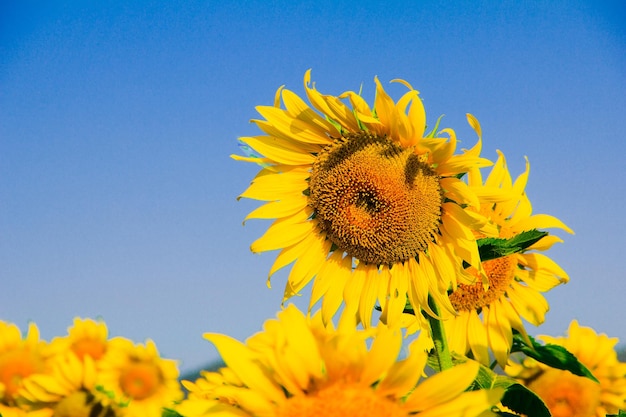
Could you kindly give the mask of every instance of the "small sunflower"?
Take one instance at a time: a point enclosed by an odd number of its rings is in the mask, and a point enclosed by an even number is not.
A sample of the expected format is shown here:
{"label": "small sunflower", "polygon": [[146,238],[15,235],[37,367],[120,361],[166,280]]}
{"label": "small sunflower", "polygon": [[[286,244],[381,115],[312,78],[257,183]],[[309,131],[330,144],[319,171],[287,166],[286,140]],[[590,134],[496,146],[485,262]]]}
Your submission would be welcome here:
{"label": "small sunflower", "polygon": [[112,393],[116,400],[122,402],[129,402],[122,412],[125,417],[154,417],[161,416],[163,408],[182,398],[182,392],[178,380],[178,369],[175,360],[165,359],[160,357],[154,342],[148,340],[145,345],[135,344],[124,338],[117,337],[109,340],[109,348],[104,358],[101,362],[98,381],[105,391]]}
{"label": "small sunflower", "polygon": [[472,360],[430,377],[418,384],[427,359],[419,338],[414,341],[404,359],[398,360],[402,343],[401,332],[382,325],[360,331],[350,324],[334,329],[331,323],[325,328],[319,314],[307,319],[294,305],[290,305],[274,319],[266,321],[263,331],[253,336],[244,344],[222,334],[205,334],[205,338],[215,345],[227,366],[219,372],[206,372],[196,383],[184,382],[191,395],[179,405],[177,411],[187,417],[218,415],[280,417],[388,416],[392,417],[462,415],[468,417],[481,415],[497,403],[503,393],[500,389],[465,392],[477,374],[480,365]]}
{"label": "small sunflower", "polygon": [[[537,251],[545,251],[562,239],[548,234],[529,248],[527,252],[518,253],[482,262],[482,272],[470,267],[466,271],[475,275],[474,283],[461,283],[450,295],[450,300],[458,314],[445,320],[451,350],[461,354],[472,352],[474,358],[486,365],[490,363],[490,349],[500,365],[505,367],[512,345],[512,330],[527,335],[521,317],[534,325],[541,324],[550,306],[541,294],[568,280],[568,275],[554,261]],[[496,225],[499,232],[498,237],[507,239],[532,229],[555,228],[573,233],[568,227],[555,217],[543,214],[532,215],[531,203],[524,192],[529,172],[529,166],[527,161],[526,171],[513,182],[510,175],[503,154],[499,152],[499,157],[484,184],[479,170],[471,170],[468,174],[468,184],[481,198],[480,213]],[[498,189],[512,197],[506,201],[490,201],[492,197],[501,198]],[[480,125],[474,120],[472,124],[480,136]]]}
{"label": "small sunflower", "polygon": [[353,310],[365,325],[369,325],[373,308],[378,301],[389,324],[399,321],[408,299],[417,312],[421,308],[432,314],[427,302],[429,295],[433,296],[439,305],[453,311],[445,292],[453,285],[464,261],[479,268],[480,261],[474,232],[491,233],[486,221],[478,213],[467,208],[480,206],[479,199],[458,176],[472,169],[492,164],[472,151],[454,155],[457,139],[452,129],[434,130],[426,135],[425,110],[417,92],[406,82],[400,80],[409,90],[395,103],[376,78],[375,106],[371,109],[359,94],[348,91],[339,96],[323,95],[310,82],[310,71],[306,71],[304,85],[310,105],[291,91],[280,88],[277,92],[274,106],[260,106],[256,108],[265,120],[253,120],[266,135],[241,138],[241,142],[263,156],[233,157],[264,166],[241,197],[265,201],[264,205],[251,212],[246,218],[276,219],[263,236],[251,245],[252,252],[281,250],[268,275],[292,263],[284,296],[285,300],[301,291],[310,281],[314,280],[310,308],[322,298],[322,317],[327,323],[345,300],[347,310]]}
{"label": "small sunflower", "polygon": [[35,374],[24,380],[23,387],[20,392],[20,396],[23,403],[27,404],[29,409],[37,410],[46,408],[52,410],[54,417],[113,417],[121,415],[118,407],[103,393],[97,390],[98,373],[95,362],[89,354],[81,358],[72,351],[68,351],[64,354],[57,356],[54,361],[50,372],[45,374]]}
{"label": "small sunflower", "polygon": [[40,339],[39,331],[35,323],[30,322],[25,339],[23,338],[19,328],[14,324],[0,321],[0,405],[8,407],[14,407],[19,396],[19,392],[23,385],[24,379],[34,374],[47,372],[50,367],[50,363],[55,354],[50,345]]}
{"label": "small sunflower", "polygon": [[61,339],[68,345],[68,349],[72,351],[81,359],[87,356],[91,357],[94,361],[98,362],[106,353],[108,346],[108,329],[105,322],[100,320],[97,321],[89,318],[84,319],[76,317],[73,321],[73,325],[68,328],[68,335]]}
{"label": "small sunflower", "polygon": [[609,337],[604,334],[597,334],[592,328],[580,326],[575,319],[570,324],[567,337],[538,336],[544,342],[563,346],[588,368],[600,383],[597,383],[587,378],[574,375],[570,372],[551,368],[530,358],[525,359],[522,364],[511,364],[506,369],[507,373],[517,378],[544,400],[553,417],[604,417],[608,414],[617,414],[618,410],[626,410],[626,363],[619,362],[615,349],[618,339]]}

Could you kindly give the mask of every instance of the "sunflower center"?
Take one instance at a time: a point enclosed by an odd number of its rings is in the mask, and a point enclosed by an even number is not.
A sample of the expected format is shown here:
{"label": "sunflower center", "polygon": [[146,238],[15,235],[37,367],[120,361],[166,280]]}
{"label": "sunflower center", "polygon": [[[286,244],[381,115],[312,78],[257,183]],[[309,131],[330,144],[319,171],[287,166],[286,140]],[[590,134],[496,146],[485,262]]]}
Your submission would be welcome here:
{"label": "sunflower center", "polygon": [[0,383],[4,385],[5,393],[4,391],[5,400],[10,400],[14,398],[22,386],[22,379],[32,374],[43,370],[43,364],[41,360],[35,353],[28,350],[11,350],[0,355]]}
{"label": "sunflower center", "polygon": [[553,369],[549,369],[541,374],[538,378],[529,383],[528,387],[543,399],[550,411],[552,417],[591,417],[596,415],[596,410],[600,404],[600,399],[601,389],[599,384],[587,378],[577,376],[565,371]]}
{"label": "sunflower center", "polygon": [[419,156],[415,155],[412,148],[404,148],[383,137],[365,132],[344,136],[322,151],[313,165],[309,186],[309,201],[314,210],[320,227],[339,250],[343,251],[363,262],[381,265],[404,261],[426,250],[438,231],[441,215],[442,193],[438,175]]}
{"label": "sunflower center", "polygon": [[156,392],[162,381],[162,377],[159,369],[152,364],[141,362],[132,362],[127,368],[120,378],[120,385],[124,393],[129,397],[136,400],[142,400],[151,396]]}
{"label": "sunflower center", "polygon": [[449,297],[454,308],[458,311],[478,311],[482,308],[487,306],[502,296],[506,291],[510,284],[514,280],[517,267],[517,262],[515,256],[506,256],[482,262],[482,266],[489,281],[489,288],[485,290],[480,276],[476,270],[472,268],[472,271],[477,279],[475,285],[459,284],[457,288]]}
{"label": "sunflower center", "polygon": [[348,417],[406,417],[407,413],[395,402],[387,398],[377,395],[375,391],[368,386],[345,383],[337,383],[310,394],[291,397],[278,410],[275,417]]}
{"label": "sunflower center", "polygon": [[72,349],[77,356],[82,360],[85,355],[89,355],[92,359],[97,360],[103,356],[105,352],[105,345],[102,341],[94,339],[89,339],[85,338],[76,340],[72,345]]}

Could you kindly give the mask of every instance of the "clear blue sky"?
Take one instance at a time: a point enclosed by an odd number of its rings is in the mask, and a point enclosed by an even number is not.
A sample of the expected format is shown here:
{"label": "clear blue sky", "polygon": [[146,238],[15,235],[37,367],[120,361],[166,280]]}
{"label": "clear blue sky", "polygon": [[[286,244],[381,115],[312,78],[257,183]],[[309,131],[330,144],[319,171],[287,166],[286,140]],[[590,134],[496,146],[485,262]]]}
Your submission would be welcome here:
{"label": "clear blue sky", "polygon": [[[531,175],[527,190],[536,212],[558,216],[576,231],[550,253],[571,275],[571,282],[546,294],[552,308],[543,327],[528,326],[531,334],[562,334],[572,318],[626,342],[624,254],[626,249],[624,162],[626,151],[626,11],[622,2],[544,1],[441,2],[249,1],[133,2],[101,1],[47,2],[15,1],[0,5],[0,317],[24,328],[33,319],[46,339],[64,334],[74,316],[103,317],[112,333],[136,340],[154,339],[163,355],[181,360],[185,371],[216,358],[215,349],[200,337],[204,331],[224,332],[243,340],[278,310],[286,275],[278,274],[270,291],[264,281],[275,254],[251,255],[249,245],[268,225],[260,220],[241,225],[246,214],[259,204],[236,200],[257,170],[253,166],[231,160],[228,155],[239,152],[236,138],[258,133],[249,120],[256,117],[254,106],[272,104],[275,90],[282,84],[302,95],[304,70],[311,68],[319,90],[334,95],[363,85],[365,98],[372,102],[374,75],[384,82],[403,77],[422,93],[430,123],[445,112],[443,126],[455,128],[465,147],[476,141],[464,118],[471,111],[483,124],[485,156],[495,159],[497,149],[504,150],[515,176],[522,171],[525,155],[531,160]],[[393,85],[388,88],[396,98],[403,88]],[[298,304],[308,299],[308,288]]]}

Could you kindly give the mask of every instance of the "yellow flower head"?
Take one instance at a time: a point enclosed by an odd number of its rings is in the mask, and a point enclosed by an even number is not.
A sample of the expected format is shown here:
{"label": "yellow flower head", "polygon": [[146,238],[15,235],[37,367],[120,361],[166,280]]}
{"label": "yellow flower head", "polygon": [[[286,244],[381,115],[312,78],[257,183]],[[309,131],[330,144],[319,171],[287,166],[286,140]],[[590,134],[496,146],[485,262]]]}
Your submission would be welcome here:
{"label": "yellow flower head", "polygon": [[35,410],[49,408],[53,413],[54,417],[113,417],[121,413],[115,411],[116,407],[107,396],[97,390],[98,373],[95,362],[89,354],[81,358],[72,351],[68,351],[64,354],[58,355],[53,362],[51,371],[45,374],[35,374],[24,380],[23,387],[20,392],[22,402],[28,405],[29,409]]}
{"label": "yellow flower head", "polygon": [[[474,283],[460,283],[450,295],[450,300],[458,314],[445,320],[451,350],[464,355],[470,351],[476,359],[486,365],[490,362],[489,350],[493,353],[499,364],[505,366],[511,349],[513,328],[525,336],[526,332],[521,317],[535,325],[541,324],[549,307],[541,293],[567,281],[569,276],[553,261],[539,252],[562,240],[552,235],[547,235],[523,252],[482,262],[483,272],[471,267],[466,271],[475,274]],[[554,228],[572,232],[568,227],[555,217],[543,214],[532,214],[532,208],[525,191],[529,170],[527,162],[526,171],[513,182],[503,154],[499,152],[499,157],[484,184],[479,170],[475,169],[468,173],[468,185],[481,198],[480,213],[497,226],[498,237],[507,239],[533,229]],[[511,196],[508,200],[502,200],[502,195]],[[475,122],[479,135],[481,127]]]}
{"label": "yellow flower head", "polygon": [[154,343],[149,339],[145,345],[134,344],[129,340],[117,337],[110,340],[107,353],[100,364],[100,371],[98,381],[106,391],[112,393],[117,402],[129,402],[124,409],[124,417],[156,417],[161,416],[162,408],[170,405],[182,397],[182,392],[178,380],[178,369],[175,361],[161,358]]}
{"label": "yellow flower head", "polygon": [[189,398],[181,403],[177,410],[185,417],[218,415],[278,417],[391,416],[395,417],[461,415],[468,417],[481,415],[498,401],[502,394],[502,390],[465,391],[477,375],[478,363],[471,361],[430,377],[418,384],[428,355],[420,347],[421,339],[415,341],[404,359],[398,360],[402,343],[401,332],[382,325],[366,330],[358,330],[352,325],[340,326],[336,331],[331,324],[324,328],[319,314],[307,319],[294,305],[290,305],[274,319],[266,321],[263,331],[253,336],[244,344],[224,335],[208,333],[204,336],[215,345],[227,366],[219,372],[206,372],[196,383],[184,382],[190,392]]}
{"label": "yellow flower head", "polygon": [[626,363],[619,362],[614,348],[618,342],[618,338],[610,338],[603,334],[597,334],[592,328],[580,326],[576,320],[570,323],[567,337],[559,337],[539,336],[544,342],[563,346],[588,368],[600,383],[597,383],[587,378],[574,375],[570,372],[550,368],[529,358],[525,359],[521,365],[513,364],[506,369],[509,374],[513,375],[542,398],[549,409],[553,417],[604,417],[608,414],[616,414],[619,409],[626,410]]}
{"label": "yellow flower head", "polygon": [[53,351],[48,344],[40,340],[38,327],[33,323],[29,324],[27,335],[23,339],[19,328],[14,324],[0,321],[0,404],[11,406],[15,405],[19,392],[23,385],[23,380],[33,374],[45,372],[49,369],[50,360],[53,356]]}
{"label": "yellow flower head", "polygon": [[382,306],[384,320],[393,324],[400,319],[408,297],[415,310],[422,308],[432,313],[426,301],[431,294],[440,305],[453,312],[445,292],[454,282],[463,262],[480,267],[474,231],[489,232],[482,229],[486,222],[478,213],[467,208],[479,206],[479,199],[457,176],[476,167],[488,166],[492,163],[471,152],[455,155],[456,135],[450,128],[426,133],[425,110],[417,92],[408,83],[401,81],[409,90],[395,103],[376,78],[375,106],[371,109],[360,95],[350,90],[338,96],[323,95],[311,83],[308,71],[303,83],[310,105],[291,91],[280,88],[277,93],[274,106],[258,106],[257,110],[265,119],[254,121],[265,134],[240,140],[264,157],[234,157],[240,160],[262,164],[262,168],[242,196],[267,202],[245,218],[276,219],[263,236],[251,245],[252,252],[281,250],[268,275],[292,263],[285,291],[285,301],[313,280],[311,307],[322,298],[322,316],[326,323],[345,300],[347,309],[355,312],[366,326],[370,323],[373,308],[377,302]]}
{"label": "yellow flower head", "polygon": [[88,356],[97,362],[105,355],[107,349],[108,337],[108,330],[105,322],[101,321],[96,321],[92,319],[83,319],[76,317],[73,322],[73,326],[68,328],[68,334],[65,339],[68,344],[68,348],[72,351],[81,359]]}

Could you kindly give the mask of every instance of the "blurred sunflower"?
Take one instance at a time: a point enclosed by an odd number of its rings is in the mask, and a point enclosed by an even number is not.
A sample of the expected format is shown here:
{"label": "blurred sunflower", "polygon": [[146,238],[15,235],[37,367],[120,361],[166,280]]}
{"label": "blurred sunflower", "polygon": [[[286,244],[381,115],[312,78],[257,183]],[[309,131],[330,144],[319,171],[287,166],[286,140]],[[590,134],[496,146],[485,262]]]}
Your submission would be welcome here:
{"label": "blurred sunflower", "polygon": [[481,268],[474,231],[489,234],[494,232],[478,212],[467,209],[479,206],[480,200],[458,176],[472,169],[492,164],[472,151],[454,156],[457,141],[454,130],[435,128],[427,135],[425,110],[416,90],[400,79],[409,90],[395,103],[376,78],[375,106],[371,109],[359,94],[348,91],[339,96],[321,95],[310,82],[310,71],[306,71],[304,85],[310,106],[293,92],[282,88],[277,91],[274,106],[260,106],[256,108],[265,120],[253,120],[266,135],[241,138],[241,142],[263,156],[233,157],[236,159],[259,164],[263,167],[241,197],[265,201],[264,205],[251,212],[246,218],[276,219],[263,236],[250,245],[253,252],[281,250],[268,275],[292,263],[284,296],[285,300],[297,293],[313,279],[311,307],[322,298],[322,318],[327,323],[343,302],[368,326],[376,301],[381,305],[385,319],[392,324],[401,318],[407,298],[417,312],[421,308],[433,314],[427,301],[430,294],[439,305],[453,311],[446,295],[447,288],[454,284],[463,262]]}
{"label": "blurred sunflower", "polygon": [[587,378],[574,375],[568,371],[553,369],[528,357],[520,364],[511,364],[506,369],[507,373],[517,378],[544,400],[553,417],[604,417],[608,414],[617,414],[618,410],[626,410],[626,363],[619,362],[615,348],[618,338],[610,338],[604,334],[597,334],[592,328],[580,326],[576,320],[570,323],[567,337],[538,336],[544,342],[563,346],[588,368],[600,383],[597,383]]}
{"label": "blurred sunflower", "polygon": [[[475,275],[474,284],[461,283],[450,295],[450,300],[458,314],[445,320],[446,332],[450,340],[450,349],[461,354],[472,352],[474,358],[487,366],[490,361],[489,350],[493,353],[499,364],[505,367],[512,345],[512,335],[513,329],[526,336],[521,317],[535,325],[541,324],[550,306],[541,294],[568,280],[568,274],[547,256],[537,252],[549,249],[553,244],[562,240],[552,235],[546,235],[525,251],[482,262],[483,272],[471,267],[465,271]],[[568,227],[555,217],[543,214],[532,215],[531,204],[525,192],[529,171],[528,161],[525,170],[513,183],[502,152],[499,157],[484,184],[479,169],[471,169],[468,174],[468,185],[481,198],[480,213],[496,225],[499,231],[498,237],[507,239],[532,229],[555,228],[573,233]],[[489,201],[499,188],[511,199],[504,201]],[[480,137],[481,132],[479,123],[474,119],[472,123]]]}
{"label": "blurred sunflower", "polygon": [[71,350],[55,358],[51,371],[46,374],[35,374],[24,380],[23,387],[20,391],[20,397],[29,409],[38,410],[47,408],[51,410],[53,417],[113,417],[121,415],[118,407],[103,393],[97,390],[96,384],[98,377],[95,363],[91,356],[87,355],[81,358]]}
{"label": "blurred sunflower", "polygon": [[420,337],[414,341],[404,359],[398,360],[402,343],[401,332],[382,325],[366,330],[358,330],[351,324],[334,329],[331,323],[325,328],[319,314],[307,319],[294,305],[290,305],[278,314],[278,318],[266,321],[264,331],[252,336],[245,345],[225,335],[208,333],[204,337],[215,345],[227,366],[219,372],[206,372],[196,383],[184,382],[191,395],[179,405],[177,411],[186,417],[217,415],[277,417],[391,416],[402,417],[411,415],[428,416],[461,415],[468,417],[481,415],[497,403],[504,391],[498,389],[465,392],[477,374],[479,367],[477,362],[471,361],[432,376],[419,383],[427,358]]}
{"label": "blurred sunflower", "polygon": [[101,362],[98,381],[106,392],[110,392],[118,402],[129,402],[123,410],[123,415],[127,417],[154,417],[161,416],[162,408],[182,398],[182,392],[178,379],[179,372],[175,361],[161,358],[154,343],[149,339],[145,345],[131,343],[128,339],[117,337],[109,340],[109,347],[105,356]]}
{"label": "blurred sunflower", "polygon": [[68,328],[68,334],[66,337],[57,339],[59,342],[63,341],[68,345],[68,349],[72,351],[81,359],[87,356],[91,357],[94,361],[98,361],[105,355],[108,345],[108,329],[105,322],[101,321],[96,321],[89,318],[84,319],[76,317],[73,321],[73,325]]}
{"label": "blurred sunflower", "polygon": [[[19,392],[23,385],[23,381],[32,374],[48,372],[50,366],[50,362],[55,352],[52,346],[40,340],[39,331],[35,323],[30,322],[25,339],[23,338],[19,328],[14,324],[0,321],[0,404],[3,409],[16,406],[16,401],[19,396]],[[9,415],[9,411],[2,411],[3,415]]]}

